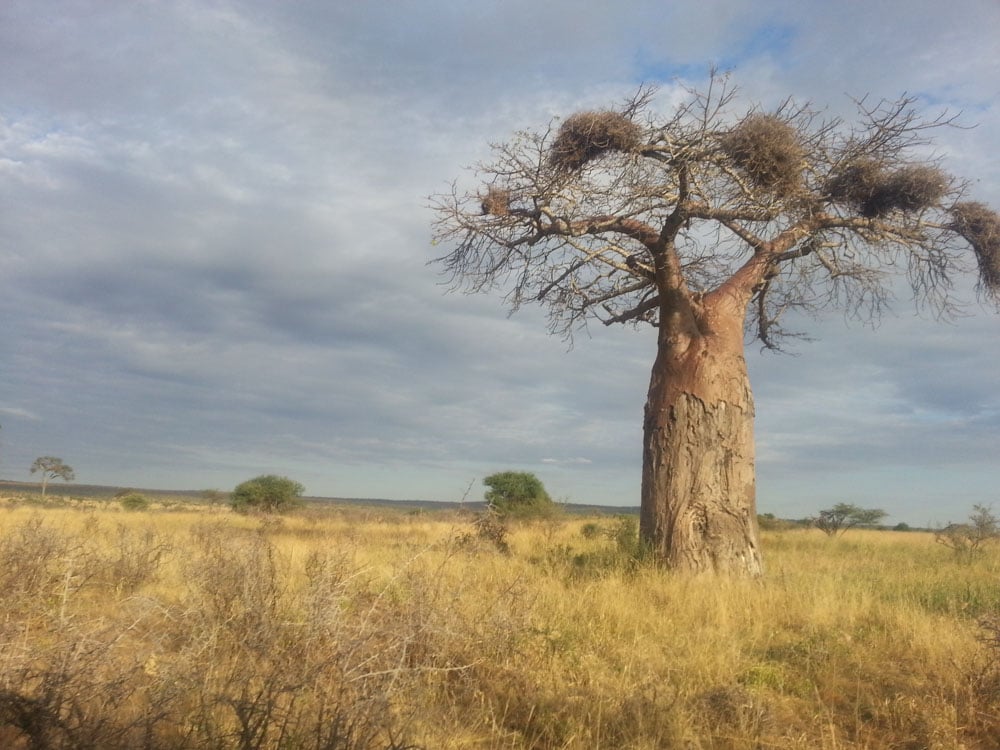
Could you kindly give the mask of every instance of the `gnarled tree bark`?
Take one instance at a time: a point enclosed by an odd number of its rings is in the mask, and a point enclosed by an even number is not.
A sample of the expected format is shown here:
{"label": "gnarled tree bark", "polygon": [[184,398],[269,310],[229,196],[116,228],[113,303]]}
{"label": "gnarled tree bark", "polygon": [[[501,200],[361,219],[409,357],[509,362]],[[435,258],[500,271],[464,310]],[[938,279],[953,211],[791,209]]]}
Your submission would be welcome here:
{"label": "gnarled tree bark", "polygon": [[661,335],[645,408],[640,531],[643,539],[670,568],[694,572],[721,572],[756,577],[762,573],[756,513],[753,420],[753,402],[741,342],[735,347],[724,336],[712,332],[695,338],[682,353]]}

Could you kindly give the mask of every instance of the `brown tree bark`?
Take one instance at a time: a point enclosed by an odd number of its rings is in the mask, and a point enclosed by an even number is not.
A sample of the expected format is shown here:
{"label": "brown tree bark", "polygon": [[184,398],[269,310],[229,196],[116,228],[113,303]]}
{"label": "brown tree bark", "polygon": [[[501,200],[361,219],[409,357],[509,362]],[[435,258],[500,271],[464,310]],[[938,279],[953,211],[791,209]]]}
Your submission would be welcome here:
{"label": "brown tree bark", "polygon": [[762,574],[756,510],[753,425],[754,411],[743,348],[742,313],[721,299],[708,299],[694,303],[687,315],[677,309],[662,311],[661,321],[687,317],[694,323],[686,328],[661,324],[657,355],[652,372],[645,413],[640,535],[666,565],[678,571],[723,573],[754,577]]}

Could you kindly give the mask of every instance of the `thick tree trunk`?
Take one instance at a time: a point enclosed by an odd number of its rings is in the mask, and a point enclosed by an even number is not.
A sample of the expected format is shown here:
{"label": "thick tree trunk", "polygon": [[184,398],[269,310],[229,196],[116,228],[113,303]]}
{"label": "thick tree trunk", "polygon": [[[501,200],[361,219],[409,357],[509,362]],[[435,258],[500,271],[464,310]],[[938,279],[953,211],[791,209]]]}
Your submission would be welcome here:
{"label": "thick tree trunk", "polygon": [[697,334],[679,337],[661,329],[656,361],[653,368],[645,414],[641,520],[641,537],[668,566],[680,571],[722,573],[755,577],[762,573],[755,500],[753,403],[743,350],[742,318],[731,314],[720,321],[702,317]]}

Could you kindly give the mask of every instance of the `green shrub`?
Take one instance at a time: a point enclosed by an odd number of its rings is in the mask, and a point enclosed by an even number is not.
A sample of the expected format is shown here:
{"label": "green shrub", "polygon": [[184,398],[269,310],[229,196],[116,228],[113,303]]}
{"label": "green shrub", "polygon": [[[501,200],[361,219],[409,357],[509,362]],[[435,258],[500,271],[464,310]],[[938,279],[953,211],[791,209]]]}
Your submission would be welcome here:
{"label": "green shrub", "polygon": [[147,510],[150,506],[150,501],[144,496],[136,491],[122,496],[119,501],[123,509],[129,511],[140,511]]}
{"label": "green shrub", "polygon": [[651,550],[640,538],[637,517],[621,514],[607,524],[588,522],[581,527],[581,536],[590,540],[602,538],[609,542],[597,548],[576,553],[570,545],[562,544],[551,546],[546,550],[544,556],[537,556],[532,559],[552,570],[566,572],[571,580],[595,578],[611,572],[633,573],[653,561]]}
{"label": "green shrub", "polygon": [[533,473],[507,471],[493,474],[485,478],[482,482],[489,488],[485,495],[485,499],[492,510],[504,517],[531,518],[549,515],[555,511],[556,507],[541,481]]}
{"label": "green shrub", "polygon": [[649,558],[651,553],[644,542],[640,539],[638,518],[632,516],[618,516],[614,526],[606,532],[609,538],[614,544],[616,551],[625,558],[636,562],[640,562]]}
{"label": "green shrub", "polygon": [[231,496],[230,502],[233,509],[243,513],[254,511],[269,513],[281,513],[292,509],[301,505],[301,496],[305,490],[301,484],[288,478],[275,475],[262,475],[237,485]]}

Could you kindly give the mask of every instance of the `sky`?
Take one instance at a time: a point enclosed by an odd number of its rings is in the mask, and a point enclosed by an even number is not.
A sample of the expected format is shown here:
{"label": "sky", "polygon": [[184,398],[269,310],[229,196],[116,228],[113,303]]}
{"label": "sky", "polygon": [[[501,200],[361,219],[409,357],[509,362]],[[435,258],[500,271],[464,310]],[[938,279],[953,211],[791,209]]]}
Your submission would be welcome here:
{"label": "sky", "polygon": [[[594,325],[570,345],[547,333],[543,310],[526,308],[509,317],[500,295],[451,294],[433,263],[431,194],[472,185],[468,166],[489,157],[489,145],[578,110],[619,104],[645,82],[659,85],[655,107],[667,113],[679,85],[703,86],[713,65],[730,72],[747,106],[773,107],[789,95],[850,118],[853,98],[915,96],[923,113],[957,112],[964,127],[938,131],[934,154],[947,170],[972,179],[971,197],[1000,209],[1000,4],[994,0],[842,0],[836,3],[796,0],[590,0],[507,0],[288,0],[3,0],[0,17],[0,477],[24,482],[35,457],[55,454],[74,468],[78,482],[163,489],[227,489],[259,473],[290,475],[315,496],[457,501],[482,498],[482,477],[506,469],[536,472],[556,500],[635,507],[639,499],[642,413],[656,332]],[[875,327],[834,312],[802,324],[809,337],[783,356],[747,349],[756,402],[759,512],[800,519],[840,501],[886,509],[891,521],[922,525],[964,520],[975,503],[1000,503],[1000,314],[976,302],[971,278],[959,292],[969,305],[950,323],[916,311],[904,293]]]}

